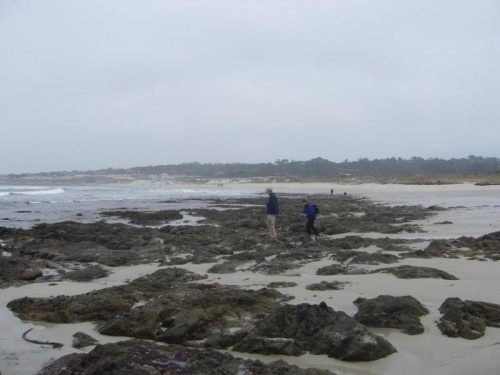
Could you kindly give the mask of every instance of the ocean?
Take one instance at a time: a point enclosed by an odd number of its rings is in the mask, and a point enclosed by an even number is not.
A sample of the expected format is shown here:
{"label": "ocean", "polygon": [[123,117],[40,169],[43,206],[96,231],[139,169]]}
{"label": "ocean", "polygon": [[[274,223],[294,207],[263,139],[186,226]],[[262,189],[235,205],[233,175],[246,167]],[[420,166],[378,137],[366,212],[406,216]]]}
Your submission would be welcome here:
{"label": "ocean", "polygon": [[0,226],[6,227],[27,229],[39,223],[51,223],[71,220],[76,222],[89,223],[105,219],[108,222],[114,221],[98,214],[104,211],[122,209],[144,211],[171,210],[199,208],[208,206],[211,200],[220,199],[256,197],[263,194],[252,189],[218,188],[156,188],[72,187],[16,186],[0,186]]}
{"label": "ocean", "polygon": [[[82,187],[70,186],[0,186],[0,227],[28,229],[37,224],[70,221],[88,223],[104,220],[108,222],[127,222],[121,219],[100,216],[100,212],[112,210],[133,210],[142,211],[179,210],[209,207],[213,200],[220,199],[265,197],[265,184],[226,184],[222,187],[198,185],[162,187],[108,187],[86,186]],[[500,186],[477,186],[470,184],[419,186],[410,185],[372,184],[344,185],[320,183],[303,184],[299,183],[271,184],[276,193],[292,193],[304,196],[308,194],[329,194],[332,187],[336,194],[367,198],[373,201],[391,206],[404,205],[440,206],[448,209],[435,217],[420,223],[427,232],[426,237],[430,239],[442,238],[436,227],[435,222],[450,221],[455,224],[448,226],[447,235],[455,238],[463,235],[470,236],[478,236],[495,231],[500,230]],[[186,213],[184,219],[172,225],[187,223],[191,218]],[[422,234],[407,234],[408,239]]]}

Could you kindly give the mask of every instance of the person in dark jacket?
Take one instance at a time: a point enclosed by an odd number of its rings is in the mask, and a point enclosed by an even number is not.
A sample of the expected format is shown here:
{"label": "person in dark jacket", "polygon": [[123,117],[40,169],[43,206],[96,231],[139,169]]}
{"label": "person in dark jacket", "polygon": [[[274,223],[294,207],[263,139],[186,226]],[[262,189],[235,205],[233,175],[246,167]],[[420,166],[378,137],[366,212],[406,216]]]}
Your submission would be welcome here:
{"label": "person in dark jacket", "polygon": [[279,206],[277,197],[271,188],[266,188],[266,192],[269,196],[267,207],[267,217],[266,222],[269,232],[269,234],[272,240],[277,240],[277,237],[275,229],[275,222],[276,218],[279,214]]}
{"label": "person in dark jacket", "polygon": [[311,234],[314,233],[315,234],[315,238],[318,238],[319,234],[317,230],[314,225],[314,222],[316,218],[316,214],[313,205],[309,204],[307,200],[305,198],[302,202],[304,208],[303,211],[303,216],[307,217],[306,230],[307,234],[311,239]]}

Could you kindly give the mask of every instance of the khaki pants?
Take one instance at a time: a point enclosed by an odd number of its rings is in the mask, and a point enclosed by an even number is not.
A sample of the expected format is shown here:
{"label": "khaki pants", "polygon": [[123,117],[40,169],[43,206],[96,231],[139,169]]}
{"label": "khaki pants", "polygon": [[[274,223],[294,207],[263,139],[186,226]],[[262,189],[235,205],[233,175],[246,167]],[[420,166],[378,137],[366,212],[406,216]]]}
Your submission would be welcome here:
{"label": "khaki pants", "polygon": [[274,215],[269,215],[268,213],[266,223],[268,228],[271,239],[277,239],[277,237],[275,229],[275,222],[276,216]]}

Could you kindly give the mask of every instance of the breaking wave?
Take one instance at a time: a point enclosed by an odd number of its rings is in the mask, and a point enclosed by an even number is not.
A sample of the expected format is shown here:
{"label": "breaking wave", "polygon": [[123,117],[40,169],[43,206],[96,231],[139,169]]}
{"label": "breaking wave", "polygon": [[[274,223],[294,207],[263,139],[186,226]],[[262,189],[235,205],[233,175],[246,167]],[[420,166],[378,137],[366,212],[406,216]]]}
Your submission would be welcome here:
{"label": "breaking wave", "polygon": [[0,191],[0,196],[15,195],[48,195],[61,194],[65,193],[65,190],[61,188],[42,188],[38,187],[30,188],[24,188],[19,189],[5,189],[2,191]]}

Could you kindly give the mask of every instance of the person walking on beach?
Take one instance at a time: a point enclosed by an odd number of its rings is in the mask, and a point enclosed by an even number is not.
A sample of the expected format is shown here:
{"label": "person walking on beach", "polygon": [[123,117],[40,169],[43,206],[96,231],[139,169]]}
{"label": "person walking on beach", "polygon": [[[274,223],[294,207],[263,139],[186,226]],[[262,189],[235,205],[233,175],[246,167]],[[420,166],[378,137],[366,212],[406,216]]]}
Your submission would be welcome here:
{"label": "person walking on beach", "polygon": [[271,188],[266,188],[266,192],[269,196],[267,204],[267,216],[266,223],[268,228],[269,234],[272,240],[277,240],[277,237],[275,227],[275,222],[276,218],[279,214],[279,206],[277,197]]}
{"label": "person walking on beach", "polygon": [[302,203],[303,207],[304,207],[302,215],[306,217],[307,219],[306,227],[306,231],[309,237],[310,239],[313,232],[315,234],[315,238],[318,238],[319,234],[319,233],[315,227],[314,222],[316,218],[316,211],[313,205],[309,204],[307,200],[303,198]]}

